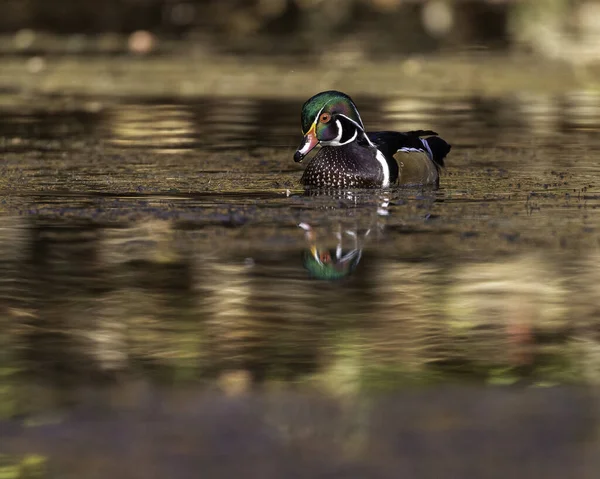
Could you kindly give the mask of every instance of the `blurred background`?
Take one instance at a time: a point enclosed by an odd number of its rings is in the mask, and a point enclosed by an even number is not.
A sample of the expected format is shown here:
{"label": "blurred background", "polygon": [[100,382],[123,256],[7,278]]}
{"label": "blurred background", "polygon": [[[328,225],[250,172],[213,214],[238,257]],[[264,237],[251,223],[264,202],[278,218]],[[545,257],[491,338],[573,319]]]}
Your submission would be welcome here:
{"label": "blurred background", "polygon": [[265,55],[276,57],[321,55],[338,51],[351,52],[359,58],[396,57],[409,54],[486,48],[501,52],[527,51],[572,62],[586,62],[598,59],[599,5],[595,0],[257,0],[107,0],[96,2],[65,0],[47,2],[40,0],[4,0],[0,31],[13,39],[2,44],[4,51],[76,54],[135,52],[139,53],[206,50],[216,54],[231,53]]}
{"label": "blurred background", "polygon": [[[596,477],[599,459],[600,309],[600,240],[600,0],[3,0],[0,4],[0,478],[243,477],[253,478]],[[291,161],[299,140],[301,104],[311,95],[333,87],[353,96],[368,129],[434,129],[453,145],[438,191],[418,189],[309,196],[298,187],[302,168]],[[339,250],[347,259],[331,262]]]}
{"label": "blurred background", "polygon": [[[97,2],[69,0],[5,0],[2,4],[0,52],[4,55],[3,84],[40,88],[49,91],[111,91],[116,87],[111,76],[120,75],[120,90],[141,93],[164,93],[165,83],[169,85],[169,94],[233,93],[242,85],[246,94],[279,94],[307,92],[306,83],[318,84],[324,76],[330,82],[340,82],[357,90],[376,92],[401,89],[441,90],[475,88],[498,91],[527,86],[543,89],[581,85],[596,84],[600,54],[600,4],[594,0],[213,0],[104,0]],[[114,64],[109,72],[97,64],[100,58],[112,56]],[[364,78],[348,79],[348,73],[367,71],[370,81]],[[161,79],[148,78],[147,71],[161,71]],[[30,72],[35,78],[15,78],[16,73]],[[113,57],[125,57],[128,61],[126,69]],[[79,81],[68,75],[77,66]],[[5,56],[16,56],[22,59],[14,63]],[[552,69],[545,61],[560,61]],[[245,69],[251,57],[255,67]],[[66,64],[65,56],[78,61]],[[307,68],[320,72],[318,79]],[[147,63],[140,65],[140,57],[146,57]]]}

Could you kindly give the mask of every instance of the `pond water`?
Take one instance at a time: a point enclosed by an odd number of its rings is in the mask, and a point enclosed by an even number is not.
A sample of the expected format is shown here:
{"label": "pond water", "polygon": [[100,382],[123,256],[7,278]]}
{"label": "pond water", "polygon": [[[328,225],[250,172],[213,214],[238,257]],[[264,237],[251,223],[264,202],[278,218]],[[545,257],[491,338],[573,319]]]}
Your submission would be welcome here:
{"label": "pond water", "polygon": [[368,129],[433,129],[453,145],[439,190],[411,189],[304,194],[298,183],[303,168],[291,159],[300,140],[299,113],[303,100],[196,99],[187,101],[48,97],[20,105],[0,99],[0,169],[0,440],[0,470],[52,477],[107,477],[195,476],[200,469],[215,477],[383,477],[481,477],[583,477],[597,467],[595,386],[600,378],[600,183],[600,94],[575,92],[560,96],[442,97],[355,98]]}

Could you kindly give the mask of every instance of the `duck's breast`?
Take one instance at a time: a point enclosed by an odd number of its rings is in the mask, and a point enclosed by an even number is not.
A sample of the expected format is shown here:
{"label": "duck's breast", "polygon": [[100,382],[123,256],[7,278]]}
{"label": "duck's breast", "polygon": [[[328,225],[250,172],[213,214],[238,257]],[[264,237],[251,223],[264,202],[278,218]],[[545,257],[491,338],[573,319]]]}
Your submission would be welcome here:
{"label": "duck's breast", "polygon": [[304,172],[301,181],[304,186],[347,188],[369,188],[382,186],[383,174],[381,166],[375,158],[374,152],[369,149],[360,147],[354,148],[349,146],[324,146],[310,162]]}

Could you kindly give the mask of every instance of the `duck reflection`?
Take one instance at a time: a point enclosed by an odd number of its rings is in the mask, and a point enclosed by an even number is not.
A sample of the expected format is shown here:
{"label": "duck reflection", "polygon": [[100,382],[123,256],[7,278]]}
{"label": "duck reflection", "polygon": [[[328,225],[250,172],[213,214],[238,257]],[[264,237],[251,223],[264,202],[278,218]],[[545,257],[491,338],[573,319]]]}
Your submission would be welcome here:
{"label": "duck reflection", "polygon": [[372,230],[368,229],[363,234],[351,229],[342,230],[341,226],[334,236],[336,245],[331,245],[331,239],[326,235],[318,238],[317,232],[307,223],[300,223],[298,226],[305,231],[305,238],[311,247],[303,251],[302,258],[303,266],[313,278],[325,280],[336,280],[344,278],[352,274],[362,258],[363,245]]}
{"label": "duck reflection", "polygon": [[[356,209],[350,208],[346,213],[352,216],[352,221],[348,221],[348,218],[340,218],[332,223],[321,226],[312,225],[307,222],[297,224],[304,232],[304,237],[309,246],[302,253],[302,264],[312,278],[333,281],[348,277],[355,271],[362,258],[362,254],[364,247],[371,236],[371,232],[375,229],[379,232],[383,232],[384,224],[377,218],[387,216],[390,203],[389,197],[370,195],[370,199],[376,199],[376,205],[367,204],[369,211],[366,216],[361,215]],[[338,200],[350,201],[353,206],[359,206],[364,199],[351,192],[346,192],[343,197],[337,196]],[[326,211],[331,209],[325,206]]]}

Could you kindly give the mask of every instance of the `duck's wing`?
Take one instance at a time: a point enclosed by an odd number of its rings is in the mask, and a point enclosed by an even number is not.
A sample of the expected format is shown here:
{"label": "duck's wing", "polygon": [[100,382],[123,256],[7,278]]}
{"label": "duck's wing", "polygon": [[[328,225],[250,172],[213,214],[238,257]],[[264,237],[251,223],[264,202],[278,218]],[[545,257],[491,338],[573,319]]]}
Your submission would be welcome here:
{"label": "duck's wing", "polygon": [[429,130],[414,130],[416,131],[402,132],[386,131],[367,133],[367,135],[371,141],[386,157],[390,157],[399,152],[405,152],[426,153],[438,168],[444,166],[444,159],[452,147],[445,141],[437,136],[436,132]]}
{"label": "duck's wing", "polygon": [[388,158],[392,158],[398,163],[398,171],[397,182],[402,185],[439,185],[439,169],[444,166],[444,158],[450,150],[450,145],[436,135],[438,133],[428,130],[418,130],[401,133],[390,131],[368,133],[368,136],[372,143]]}

